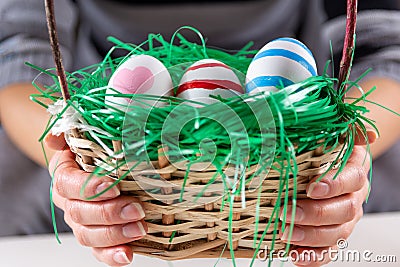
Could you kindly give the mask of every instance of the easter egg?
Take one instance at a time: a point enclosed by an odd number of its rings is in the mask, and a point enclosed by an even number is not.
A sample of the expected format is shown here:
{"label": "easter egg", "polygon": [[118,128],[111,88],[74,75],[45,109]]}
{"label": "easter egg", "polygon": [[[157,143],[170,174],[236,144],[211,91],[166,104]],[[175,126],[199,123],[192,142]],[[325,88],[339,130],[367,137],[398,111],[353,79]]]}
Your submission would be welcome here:
{"label": "easter egg", "polygon": [[219,101],[218,100],[210,97],[210,95],[219,96],[223,98],[227,98],[244,93],[244,90],[237,76],[229,66],[217,60],[211,59],[204,59],[196,62],[187,69],[181,79],[177,92],[177,97],[204,103],[209,104]]}
{"label": "easter egg", "polygon": [[[173,95],[173,88],[171,76],[163,63],[154,57],[147,55],[133,55],[120,65],[114,72],[109,81],[105,99],[105,103],[121,110],[125,109],[128,104],[131,104],[131,98],[113,96],[118,92],[124,94],[144,94],[160,96],[169,96]],[[160,106],[164,104],[165,102],[153,100],[155,101],[146,100],[145,103]],[[135,102],[134,104],[141,105]]]}
{"label": "easter egg", "polygon": [[312,76],[317,76],[317,70],[316,63],[311,51],[301,42],[292,38],[279,38],[268,43],[256,54],[249,66],[246,76],[246,92],[252,94],[264,91],[275,92],[280,88],[288,86],[295,83],[300,82]]}

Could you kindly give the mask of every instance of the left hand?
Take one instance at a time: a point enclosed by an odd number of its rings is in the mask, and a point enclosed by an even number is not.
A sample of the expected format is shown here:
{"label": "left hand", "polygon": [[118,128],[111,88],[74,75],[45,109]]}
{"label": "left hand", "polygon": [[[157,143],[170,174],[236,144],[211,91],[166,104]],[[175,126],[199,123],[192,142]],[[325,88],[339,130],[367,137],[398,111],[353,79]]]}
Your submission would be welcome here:
{"label": "left hand", "polygon": [[[290,255],[300,255],[303,250],[313,250],[316,256],[316,260],[307,261],[307,253],[305,259],[293,259],[295,265],[312,267],[327,264],[330,260],[327,253],[320,257],[324,250],[335,249],[339,239],[347,239],[353,231],[355,224],[359,221],[363,214],[362,204],[365,200],[368,193],[369,184],[368,179],[368,174],[370,167],[370,155],[366,155],[368,151],[360,145],[366,144],[364,139],[357,139],[353,152],[346,166],[340,174],[333,180],[337,170],[332,170],[321,180],[317,182],[318,177],[314,177],[309,183],[306,190],[309,198],[297,200],[296,214],[294,220],[295,225],[293,231],[290,243],[299,246],[294,249],[299,253],[293,253]],[[287,241],[289,232],[289,225],[292,220],[291,215],[291,206],[287,211],[287,226],[284,233],[280,233],[280,237],[283,241]],[[376,138],[373,132],[368,132],[369,142],[372,143]]]}
{"label": "left hand", "polygon": [[[105,263],[110,266],[124,266],[131,263],[133,255],[132,247],[128,243],[141,238],[145,235],[148,229],[143,219],[145,215],[143,208],[139,200],[132,196],[122,195],[118,185],[104,193],[94,199],[88,200],[87,197],[92,196],[109,187],[116,180],[103,176],[92,179],[85,185],[89,178],[90,174],[80,169],[75,160],[75,155],[71,152],[66,144],[63,136],[57,137],[52,135],[48,135],[45,140],[46,145],[53,150],[58,150],[50,161],[49,170],[54,179],[53,188],[53,200],[56,206],[63,210],[65,222],[71,227],[76,238],[80,244],[91,248],[94,255],[98,260]],[[85,188],[82,196],[81,192],[81,188]]]}

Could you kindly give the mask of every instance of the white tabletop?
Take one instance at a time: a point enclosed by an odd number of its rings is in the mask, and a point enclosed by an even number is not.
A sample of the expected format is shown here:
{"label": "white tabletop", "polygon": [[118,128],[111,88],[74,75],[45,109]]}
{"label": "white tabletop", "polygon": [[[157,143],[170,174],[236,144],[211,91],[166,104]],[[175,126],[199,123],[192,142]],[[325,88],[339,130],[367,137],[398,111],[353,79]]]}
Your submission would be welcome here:
{"label": "white tabletop", "polygon": [[[347,248],[340,250],[338,254],[331,254],[338,259],[328,266],[344,266],[348,267],[357,266],[377,267],[394,266],[400,266],[400,212],[395,213],[386,213],[365,215],[362,220],[358,223],[352,235],[349,239]],[[58,245],[55,240],[54,235],[46,235],[22,237],[0,238],[0,266],[9,267],[91,267],[106,266],[97,262],[91,254],[90,249],[82,247],[78,244],[72,235],[71,234],[61,235],[62,245]],[[217,263],[217,259],[195,259],[170,262],[139,256],[135,256],[134,262],[131,267],[141,266],[152,267],[150,266],[165,267],[206,267],[210,266],[225,267],[232,266],[230,260],[222,259]],[[237,266],[240,267],[248,266],[249,260],[237,260]],[[256,261],[255,267],[266,266],[265,262],[260,261]],[[359,263],[357,259],[356,254],[361,255]],[[389,262],[373,262],[376,259]],[[284,266],[295,266],[290,263],[286,263]],[[278,262],[273,266],[281,266]],[[371,262],[367,262],[369,258]]]}

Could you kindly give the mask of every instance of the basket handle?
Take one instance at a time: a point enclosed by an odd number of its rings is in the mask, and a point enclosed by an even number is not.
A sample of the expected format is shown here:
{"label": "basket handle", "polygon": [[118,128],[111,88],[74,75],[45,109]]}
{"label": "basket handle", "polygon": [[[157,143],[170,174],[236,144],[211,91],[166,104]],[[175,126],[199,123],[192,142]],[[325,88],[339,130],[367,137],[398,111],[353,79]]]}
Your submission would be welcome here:
{"label": "basket handle", "polygon": [[[355,36],[357,13],[357,0],[347,0],[347,12],[346,29],[342,57],[340,64],[338,83],[338,89],[344,86],[344,82],[348,79],[350,73],[355,42]],[[45,0],[46,17],[50,40],[54,59],[64,101],[70,100],[70,95],[62,60],[56,27],[54,7],[54,0]],[[346,96],[343,93],[343,98]]]}
{"label": "basket handle", "polygon": [[47,25],[48,29],[50,42],[52,49],[53,57],[55,62],[57,75],[58,77],[61,88],[63,98],[65,102],[70,99],[70,93],[69,93],[67,81],[64,68],[63,66],[61,52],[59,46],[58,36],[56,26],[54,7],[54,0],[45,0],[45,5]]}
{"label": "basket handle", "polygon": [[[344,82],[349,78],[353,56],[355,45],[355,36],[357,17],[357,8],[358,0],[347,0],[347,11],[346,30],[343,49],[342,58],[340,63],[340,67],[338,81],[338,90],[344,86]],[[345,98],[345,93],[344,93],[342,98]],[[347,88],[343,88],[345,92]]]}

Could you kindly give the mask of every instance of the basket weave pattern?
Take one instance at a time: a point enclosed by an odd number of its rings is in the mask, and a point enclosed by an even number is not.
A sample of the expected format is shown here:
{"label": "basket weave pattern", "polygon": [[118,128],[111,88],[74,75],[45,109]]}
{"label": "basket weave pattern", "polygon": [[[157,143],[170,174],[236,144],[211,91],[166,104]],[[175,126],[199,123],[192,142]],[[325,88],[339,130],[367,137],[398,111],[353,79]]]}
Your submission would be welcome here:
{"label": "basket weave pattern", "polygon": [[[158,162],[152,162],[152,166],[140,165],[120,182],[121,193],[137,197],[143,204],[145,210],[148,233],[143,239],[131,243],[134,248],[135,253],[164,259],[173,260],[195,257],[219,257],[224,249],[229,247],[228,234],[229,202],[223,202],[221,197],[210,202],[205,201],[194,207],[167,205],[179,199],[179,193],[174,192],[171,188],[163,185],[157,196],[149,195],[143,188],[143,183],[161,187],[145,175],[158,174],[164,178],[173,180],[174,184],[181,186],[187,169],[187,162],[171,165],[165,157],[160,155]],[[246,188],[245,209],[240,198],[236,199],[233,208],[232,238],[233,240],[232,247],[235,251],[235,257],[242,258],[252,258],[254,253],[253,241],[256,222],[256,208],[260,190],[250,190]],[[321,148],[298,155],[296,159],[298,167],[297,186],[297,198],[306,198],[305,190],[310,178],[324,173],[337,158],[344,145],[340,145],[324,155]],[[83,138],[82,134],[75,132],[67,137],[70,148],[76,155],[76,160],[85,171],[93,172],[97,166],[114,163],[122,158],[110,158],[98,144]],[[279,195],[278,191],[281,173],[271,168],[265,179],[261,183],[261,196],[259,202],[258,231],[258,238],[265,229],[273,211]],[[195,166],[191,168],[185,187],[193,190],[193,195],[198,192],[199,184],[206,184],[216,171],[212,166],[197,172]],[[271,247],[274,226],[270,225],[261,247]],[[289,190],[284,192],[281,197],[293,195],[293,176],[289,182]],[[278,239],[273,247],[277,250],[283,249],[285,244]],[[246,172],[246,178],[256,171],[257,167],[252,165]],[[120,142],[114,142],[114,150],[121,150]],[[226,249],[222,256],[229,257],[229,249]],[[118,172],[126,172],[128,168],[118,168]],[[115,173],[111,178],[118,178],[120,173]],[[176,231],[173,240],[169,237]],[[225,171],[229,172],[230,167],[226,166]],[[212,187],[206,193],[212,192]],[[139,186],[137,180],[141,181]],[[131,176],[135,174],[135,179]]]}

